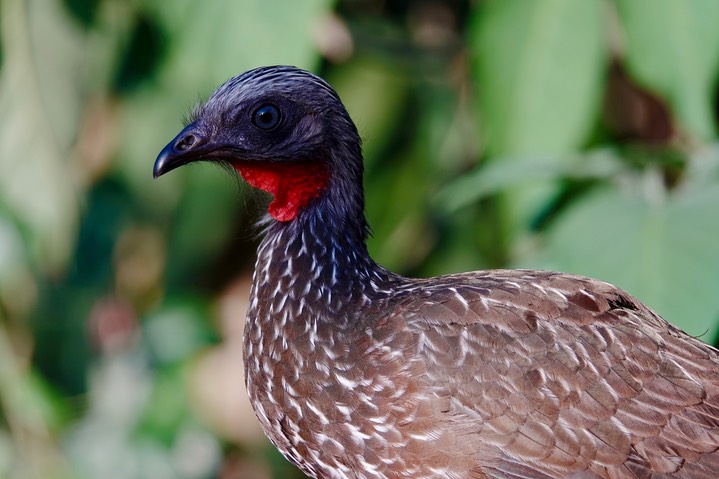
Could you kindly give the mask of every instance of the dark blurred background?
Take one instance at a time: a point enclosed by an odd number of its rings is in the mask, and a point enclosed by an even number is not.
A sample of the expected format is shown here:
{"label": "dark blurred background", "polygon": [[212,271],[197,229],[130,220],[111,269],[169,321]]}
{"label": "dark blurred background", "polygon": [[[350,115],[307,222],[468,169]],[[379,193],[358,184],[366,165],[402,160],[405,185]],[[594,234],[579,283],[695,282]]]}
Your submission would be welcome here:
{"label": "dark blurred background", "polygon": [[286,62],[321,73],[340,93],[365,139],[367,212],[374,231],[370,249],[379,262],[405,275],[430,275],[483,268],[526,267],[556,269],[597,277],[620,285],[687,332],[715,344],[719,320],[719,146],[717,142],[717,68],[719,64],[719,3],[715,0],[497,0],[491,1],[441,0],[175,0],[0,0],[0,478],[253,479],[300,477],[265,441],[244,396],[240,339],[257,239],[252,227],[267,200],[210,165],[198,165],[152,181],[154,155],[181,129],[183,116],[227,78],[255,66]]}

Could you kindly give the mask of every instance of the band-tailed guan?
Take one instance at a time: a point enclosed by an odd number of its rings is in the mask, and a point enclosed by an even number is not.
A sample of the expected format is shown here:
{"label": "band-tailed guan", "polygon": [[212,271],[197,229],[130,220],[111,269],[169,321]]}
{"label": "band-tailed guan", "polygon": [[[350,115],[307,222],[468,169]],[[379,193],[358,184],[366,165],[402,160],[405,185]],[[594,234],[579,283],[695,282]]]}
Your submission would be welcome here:
{"label": "band-tailed guan", "polygon": [[406,278],[386,270],[371,259],[365,245],[368,230],[364,214],[363,161],[358,132],[335,91],[319,77],[294,67],[277,66],[254,69],[229,80],[195,111],[188,126],[162,150],[154,166],[155,177],[194,160],[212,160],[230,165],[251,185],[274,195],[263,241],[259,247],[244,338],[244,360],[248,393],[263,429],[280,451],[312,478],[669,478],[716,479],[719,475],[719,351],[673,327],[633,297],[606,282],[557,272],[521,270],[492,270],[422,279]]}

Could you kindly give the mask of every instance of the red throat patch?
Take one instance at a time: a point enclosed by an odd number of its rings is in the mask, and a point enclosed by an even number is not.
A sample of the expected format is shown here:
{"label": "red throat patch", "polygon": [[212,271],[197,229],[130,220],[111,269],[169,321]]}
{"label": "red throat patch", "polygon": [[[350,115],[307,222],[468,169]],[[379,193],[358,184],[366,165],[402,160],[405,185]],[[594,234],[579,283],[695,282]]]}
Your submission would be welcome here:
{"label": "red throat patch", "polygon": [[274,196],[274,200],[269,205],[268,212],[276,220],[285,222],[294,219],[299,213],[312,199],[316,198],[326,189],[329,179],[327,168],[317,162],[310,162],[289,164],[279,163],[243,163],[233,164],[235,168],[250,185],[268,192]]}

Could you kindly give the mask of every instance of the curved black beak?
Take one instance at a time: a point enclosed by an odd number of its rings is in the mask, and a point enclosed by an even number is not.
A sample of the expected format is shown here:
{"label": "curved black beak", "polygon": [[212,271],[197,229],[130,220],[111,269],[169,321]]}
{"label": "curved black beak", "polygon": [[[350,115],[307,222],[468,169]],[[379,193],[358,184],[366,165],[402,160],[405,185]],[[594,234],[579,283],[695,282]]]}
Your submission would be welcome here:
{"label": "curved black beak", "polygon": [[153,172],[153,177],[156,178],[166,173],[190,162],[203,159],[208,150],[202,147],[208,144],[208,138],[200,132],[195,123],[191,123],[186,127],[169,143],[162,149],[154,163]]}

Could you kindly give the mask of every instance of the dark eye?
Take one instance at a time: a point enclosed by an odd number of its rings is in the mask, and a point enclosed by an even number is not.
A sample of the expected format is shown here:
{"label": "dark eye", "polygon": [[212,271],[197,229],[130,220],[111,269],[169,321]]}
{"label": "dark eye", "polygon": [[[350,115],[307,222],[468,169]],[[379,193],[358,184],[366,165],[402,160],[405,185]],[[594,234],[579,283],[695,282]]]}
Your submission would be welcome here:
{"label": "dark eye", "polygon": [[254,125],[260,129],[269,130],[276,127],[280,120],[280,111],[276,106],[268,104],[260,107],[253,114],[252,120]]}

